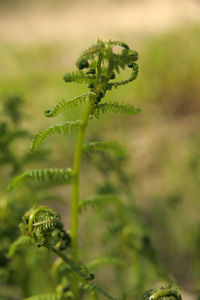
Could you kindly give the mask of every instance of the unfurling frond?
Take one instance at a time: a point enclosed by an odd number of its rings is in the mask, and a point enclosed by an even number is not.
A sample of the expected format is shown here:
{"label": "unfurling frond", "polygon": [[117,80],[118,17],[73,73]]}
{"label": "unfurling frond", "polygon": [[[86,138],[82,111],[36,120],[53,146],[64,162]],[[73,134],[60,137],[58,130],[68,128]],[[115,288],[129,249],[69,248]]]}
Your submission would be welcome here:
{"label": "unfurling frond", "polygon": [[24,300],[61,300],[65,299],[63,298],[61,293],[49,293],[45,294],[42,294],[33,296],[28,298],[24,298]]}
{"label": "unfurling frond", "polygon": [[118,82],[110,83],[109,85],[110,87],[114,87],[117,88],[119,86],[127,84],[132,81],[135,80],[138,74],[138,65],[136,63],[132,63],[131,66],[133,70],[131,73],[130,77],[126,80],[123,80]]}
{"label": "unfurling frond", "polygon": [[24,247],[31,244],[32,243],[30,238],[27,236],[21,236],[11,244],[9,250],[7,257],[10,258],[11,258],[15,255],[18,250],[23,249],[23,247]]}
{"label": "unfurling frond", "polygon": [[94,94],[90,92],[74,97],[68,100],[62,100],[57,104],[56,105],[52,110],[46,110],[45,112],[45,116],[48,117],[54,117],[58,115],[63,109],[68,108],[77,107],[78,104],[85,104],[86,102],[87,97],[91,94]]}
{"label": "unfurling frond", "polygon": [[173,300],[180,300],[182,299],[181,295],[179,291],[176,287],[168,286],[164,287],[162,287],[150,290],[145,293],[143,298],[145,299],[143,300],[168,300],[166,299]]}
{"label": "unfurling frond", "polygon": [[96,142],[91,142],[83,145],[83,151],[88,154],[93,152],[106,151],[111,151],[117,156],[120,158],[125,158],[126,156],[125,150],[123,148],[118,142],[114,141],[107,141],[109,142],[103,141],[94,141]]}
{"label": "unfurling frond", "polygon": [[64,227],[60,216],[55,210],[46,206],[40,206],[30,209],[22,218],[22,222],[19,226],[22,234],[27,235],[32,238],[36,245],[40,247],[40,246],[44,246],[48,248],[52,248],[53,247],[58,250],[64,250],[68,248],[71,242],[71,238],[70,237],[63,228]]}
{"label": "unfurling frond", "polygon": [[45,130],[39,131],[39,132],[32,141],[30,148],[31,151],[36,151],[40,144],[48,137],[55,133],[61,134],[62,133],[70,133],[73,131],[77,131],[82,127],[84,126],[84,122],[80,120],[76,120],[78,121],[70,121],[59,123],[56,124],[51,126]]}
{"label": "unfurling frond", "polygon": [[120,103],[119,104],[116,100],[115,102],[107,102],[98,104],[93,108],[92,113],[96,118],[99,118],[100,114],[103,113],[101,114],[108,112],[118,113],[122,114],[129,115],[137,114],[141,112],[141,109],[130,104]]}
{"label": "unfurling frond", "polygon": [[115,257],[100,257],[96,259],[95,259],[90,262],[86,264],[86,267],[90,270],[94,270],[100,267],[111,264],[113,265],[117,265],[124,266],[126,265],[123,260],[120,259]]}
{"label": "unfurling frond", "polygon": [[99,205],[105,204],[111,202],[121,202],[121,199],[118,197],[114,195],[96,195],[94,196],[84,200],[80,201],[79,206],[79,212],[81,212],[89,207],[93,207],[93,208]]}
{"label": "unfurling frond", "polygon": [[42,181],[49,181],[64,182],[69,183],[71,182],[72,174],[71,170],[70,168],[66,169],[58,169],[46,168],[44,169],[38,169],[25,172],[18,176],[14,177],[14,179],[13,179],[8,187],[9,190],[13,189],[15,186],[27,179],[37,180]]}

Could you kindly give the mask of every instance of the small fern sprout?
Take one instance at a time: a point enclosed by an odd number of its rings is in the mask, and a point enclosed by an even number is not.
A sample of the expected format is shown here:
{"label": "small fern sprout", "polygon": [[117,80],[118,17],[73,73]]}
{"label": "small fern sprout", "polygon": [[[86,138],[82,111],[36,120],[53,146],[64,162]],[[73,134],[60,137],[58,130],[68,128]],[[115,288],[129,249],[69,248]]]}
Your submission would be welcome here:
{"label": "small fern sprout", "polygon": [[180,293],[179,292],[178,288],[174,287],[167,285],[169,286],[157,288],[156,289],[152,289],[148,291],[144,294],[144,300],[181,300],[182,298]]}
{"label": "small fern sprout", "polygon": [[44,246],[48,248],[52,248],[53,247],[58,250],[63,250],[67,249],[70,245],[71,239],[69,235],[63,228],[63,224],[59,215],[56,211],[46,206],[40,206],[30,209],[22,218],[22,222],[19,226],[22,234],[27,235],[32,238],[38,247]]}

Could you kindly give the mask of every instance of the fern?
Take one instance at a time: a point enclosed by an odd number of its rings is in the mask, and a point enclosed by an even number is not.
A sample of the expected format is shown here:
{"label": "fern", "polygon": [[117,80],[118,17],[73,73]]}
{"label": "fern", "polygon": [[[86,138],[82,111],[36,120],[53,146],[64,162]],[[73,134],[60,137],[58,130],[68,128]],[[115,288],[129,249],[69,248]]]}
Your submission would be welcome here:
{"label": "fern", "polygon": [[[102,193],[84,200],[80,202],[80,176],[82,152],[89,153],[96,151],[112,151],[119,158],[125,158],[125,153],[121,146],[115,142],[94,142],[84,145],[84,141],[87,127],[89,120],[94,117],[99,118],[103,113],[110,112],[128,115],[134,115],[140,113],[140,109],[129,104],[115,102],[101,102],[108,90],[127,84],[136,79],[138,72],[138,66],[136,62],[138,58],[138,53],[130,48],[126,43],[119,41],[112,41],[104,42],[98,39],[97,43],[82,52],[76,63],[77,70],[63,75],[66,82],[74,82],[86,84],[89,89],[88,93],[73,98],[69,100],[63,100],[56,105],[52,110],[46,110],[44,114],[48,117],[56,117],[63,108],[77,107],[78,103],[86,104],[82,115],[81,120],[59,123],[39,132],[33,140],[30,148],[34,152],[45,139],[55,133],[71,132],[73,130],[78,132],[74,157],[73,170],[69,169],[43,169],[28,171],[14,178],[9,187],[11,189],[25,180],[30,179],[37,180],[44,183],[61,182],[69,183],[72,181],[72,207],[70,235],[65,230],[60,216],[56,211],[45,206],[34,207],[23,216],[20,226],[21,232],[32,239],[37,246],[44,246],[53,252],[63,260],[69,267],[69,274],[58,275],[58,284],[55,291],[64,291],[69,290],[74,300],[85,298],[84,288],[88,290],[92,299],[99,300],[99,293],[108,299],[113,300],[117,300],[100,287],[90,282],[95,276],[92,274],[88,273],[88,269],[96,268],[110,263],[116,265],[123,266],[122,261],[114,257],[101,257],[89,263],[85,266],[79,263],[79,212],[81,212],[89,207],[101,206],[103,203],[104,209],[108,203],[121,204],[112,210],[98,209],[105,214],[105,220],[112,220],[109,235],[109,241],[112,245],[111,234],[116,241],[116,237],[122,238],[123,247],[127,238],[130,243],[130,235],[123,231],[129,215],[128,211],[123,212],[122,200],[118,196],[111,194],[106,194],[108,191],[108,187],[118,192],[123,185],[127,188],[127,195],[131,195],[127,180],[121,168],[124,161],[117,160],[118,165],[116,167],[111,161],[109,165],[109,169],[115,170],[117,175],[118,189],[113,188],[106,177],[106,183],[108,184]],[[147,300],[164,300],[168,297],[174,300],[181,300],[179,293],[175,288],[167,287],[154,290],[149,293]],[[26,299],[33,300],[61,300],[61,294],[54,293],[35,296]],[[126,68],[129,68],[131,72],[129,78],[121,81],[114,81],[120,71]],[[27,242],[27,238],[16,241],[11,250],[10,255],[12,256],[22,244]],[[67,250],[71,243],[71,250],[67,256],[63,250]],[[6,126],[2,124],[0,131],[6,131]],[[111,158],[103,153],[105,162]],[[105,168],[102,163],[101,171],[105,173]],[[130,204],[130,215],[132,216],[132,207]],[[116,220],[111,219],[115,214]],[[121,48],[115,51],[116,46]],[[122,289],[124,289],[124,285],[122,281]],[[138,257],[134,257],[135,262]],[[129,283],[129,278],[125,278]],[[113,247],[114,252],[116,248]],[[130,252],[125,251],[126,254]]]}
{"label": "fern", "polygon": [[47,169],[38,169],[25,172],[18,176],[14,177],[14,179],[13,179],[8,187],[8,190],[12,190],[15,187],[20,183],[27,179],[37,180],[42,181],[60,181],[68,183],[72,182],[71,181],[72,176],[71,172],[72,173],[70,168],[66,169],[55,169],[49,168],[51,169],[45,168]]}
{"label": "fern", "polygon": [[156,300],[161,299],[165,300],[167,299],[180,300],[182,299],[181,295],[179,291],[176,287],[168,286],[164,287],[162,287],[154,289],[147,291],[144,295],[144,299],[147,300]]}
{"label": "fern", "polygon": [[91,94],[93,95],[93,93],[89,92],[82,95],[74,97],[68,100],[63,100],[58,103],[54,108],[55,109],[50,110],[46,110],[45,112],[45,116],[48,117],[53,117],[57,116],[60,112],[62,110],[65,108],[68,108],[77,107],[78,103],[85,104],[86,102],[87,97]]}
{"label": "fern", "polygon": [[32,141],[30,148],[31,151],[36,151],[40,144],[48,137],[55,133],[61,134],[62,132],[65,133],[71,133],[73,130],[78,131],[82,126],[83,128],[84,124],[81,120],[76,120],[78,121],[71,121],[60,123],[53,125],[45,130],[39,132],[36,136]]}
{"label": "fern", "polygon": [[26,298],[23,299],[25,300],[64,300],[64,299],[61,293],[49,293],[45,294],[42,294]]}
{"label": "fern", "polygon": [[99,118],[100,114],[102,114],[108,112],[118,113],[122,114],[129,115],[137,114],[141,112],[141,109],[133,106],[134,105],[122,103],[118,103],[116,100],[115,102],[101,103],[95,106],[92,111],[92,115],[93,115],[97,118]]}
{"label": "fern", "polygon": [[27,235],[35,242],[37,246],[53,247],[58,250],[65,250],[70,246],[71,240],[70,236],[65,232],[63,228],[64,226],[61,219],[60,215],[53,209],[52,209],[47,206],[41,206],[37,207],[34,207],[27,212],[22,218],[22,222],[19,226],[22,234]]}
{"label": "fern", "polygon": [[89,207],[95,208],[97,205],[100,205],[112,202],[116,203],[117,202],[121,202],[121,199],[118,197],[114,195],[97,195],[90,198],[83,200],[79,202],[79,212],[83,212],[85,210]]}
{"label": "fern", "polygon": [[87,154],[89,154],[93,152],[102,151],[111,151],[117,156],[120,158],[125,158],[126,156],[125,150],[123,148],[118,142],[114,141],[108,141],[110,142],[102,141],[94,141],[96,142],[92,142],[85,144],[84,144],[83,148],[83,152]]}

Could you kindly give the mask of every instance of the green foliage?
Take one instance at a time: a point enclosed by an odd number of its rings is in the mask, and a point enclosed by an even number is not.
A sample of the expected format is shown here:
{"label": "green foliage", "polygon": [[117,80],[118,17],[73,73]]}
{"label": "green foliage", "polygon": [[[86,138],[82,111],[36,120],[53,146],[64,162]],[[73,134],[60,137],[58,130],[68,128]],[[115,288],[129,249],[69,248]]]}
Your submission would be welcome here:
{"label": "green foliage", "polygon": [[92,207],[93,208],[99,205],[104,205],[111,202],[111,203],[120,202],[121,202],[121,199],[118,197],[114,195],[99,195],[101,194],[94,196],[84,200],[80,201],[79,206],[79,211],[82,212],[88,208],[88,207]]}
{"label": "green foliage", "polygon": [[[0,104],[0,110],[2,107],[1,124],[1,130],[0,164],[1,167],[0,172],[1,179],[0,188],[0,238],[1,242],[0,249],[0,299],[16,300],[21,299],[25,296],[32,294],[32,290],[35,293],[41,293],[41,285],[48,286],[48,282],[49,278],[48,274],[43,274],[43,269],[48,269],[48,262],[43,258],[47,256],[42,253],[39,254],[35,251],[31,251],[32,247],[31,238],[19,236],[19,230],[18,226],[20,218],[31,205],[39,200],[40,194],[34,190],[32,186],[28,186],[24,185],[22,189],[14,191],[11,193],[6,193],[6,187],[11,176],[23,171],[25,167],[33,162],[38,163],[43,161],[48,162],[49,151],[45,149],[36,153],[27,152],[26,145],[26,140],[33,136],[31,133],[19,126],[23,123],[25,118],[21,107],[24,102],[21,97],[13,95],[4,97]],[[36,274],[40,274],[40,284],[35,284]],[[43,197],[45,197],[46,190],[44,188],[43,193]],[[49,194],[51,187],[48,187]]]}
{"label": "green foliage", "polygon": [[121,145],[118,142],[114,141],[98,141],[94,142],[91,142],[83,145],[83,152],[87,154],[92,154],[93,152],[106,151],[112,151],[117,157],[122,158],[122,159],[126,157],[126,155],[125,151]]}

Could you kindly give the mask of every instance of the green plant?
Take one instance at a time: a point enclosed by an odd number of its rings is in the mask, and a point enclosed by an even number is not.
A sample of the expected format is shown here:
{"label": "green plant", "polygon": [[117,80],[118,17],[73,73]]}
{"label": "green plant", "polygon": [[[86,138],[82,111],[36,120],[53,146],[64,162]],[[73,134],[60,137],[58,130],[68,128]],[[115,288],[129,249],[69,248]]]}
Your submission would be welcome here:
{"label": "green plant", "polygon": [[[137,77],[138,69],[136,62],[138,58],[137,52],[130,49],[128,45],[123,42],[113,41],[103,42],[98,39],[97,43],[82,53],[76,62],[78,71],[64,74],[64,80],[68,82],[85,83],[89,89],[89,92],[73,98],[69,100],[63,100],[56,105],[52,110],[45,110],[45,117],[55,117],[64,109],[72,107],[77,107],[79,103],[85,105],[81,119],[76,121],[67,121],[53,125],[47,129],[39,132],[33,140],[31,146],[31,150],[35,151],[45,139],[55,133],[68,133],[75,131],[77,136],[72,169],[39,169],[26,172],[14,178],[8,189],[12,189],[17,185],[28,179],[38,180],[44,182],[64,182],[68,184],[72,184],[72,201],[71,224],[70,232],[66,232],[63,228],[63,224],[59,215],[56,211],[46,206],[35,206],[25,214],[20,225],[21,231],[25,236],[18,239],[10,248],[10,256],[14,255],[18,248],[29,242],[31,238],[34,243],[39,247],[44,246],[53,252],[63,260],[54,269],[54,274],[59,278],[56,293],[36,296],[29,299],[83,299],[85,296],[85,290],[89,291],[92,299],[100,299],[100,294],[110,299],[116,299],[108,294],[105,290],[90,282],[96,277],[90,272],[91,264],[80,264],[79,246],[78,242],[79,238],[79,212],[90,206],[111,202],[122,203],[123,201],[118,195],[113,193],[111,186],[112,193],[108,193],[109,189],[108,186],[102,189],[105,193],[98,194],[85,200],[80,201],[79,191],[80,179],[80,171],[83,152],[91,154],[96,151],[105,153],[108,151],[114,152],[120,161],[124,159],[124,152],[121,146],[117,142],[97,141],[84,144],[85,136],[87,127],[90,120],[98,119],[103,114],[107,112],[111,112],[129,115],[134,115],[139,113],[140,109],[132,105],[118,102],[117,101],[109,102],[103,101],[106,93],[114,88],[127,84],[132,81]],[[116,223],[116,227],[113,225],[112,232],[122,233],[124,240],[135,246],[136,239],[140,250],[150,244],[148,238],[139,238],[132,228],[125,222],[126,216],[123,216],[124,220],[124,224]],[[180,299],[178,291],[172,288],[167,288],[149,294],[149,299],[154,299],[170,297],[176,299]],[[129,78],[124,80],[116,81],[116,74],[127,67],[131,70]],[[120,260],[108,258],[101,259],[96,264],[108,262],[115,263],[120,265]],[[116,172],[120,176],[120,164],[117,163]],[[118,214],[123,206],[118,205]],[[111,169],[115,165],[116,159]],[[119,298],[125,299],[125,296]]]}

